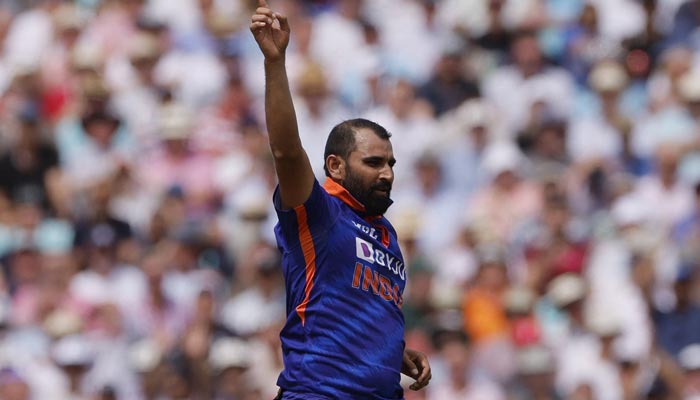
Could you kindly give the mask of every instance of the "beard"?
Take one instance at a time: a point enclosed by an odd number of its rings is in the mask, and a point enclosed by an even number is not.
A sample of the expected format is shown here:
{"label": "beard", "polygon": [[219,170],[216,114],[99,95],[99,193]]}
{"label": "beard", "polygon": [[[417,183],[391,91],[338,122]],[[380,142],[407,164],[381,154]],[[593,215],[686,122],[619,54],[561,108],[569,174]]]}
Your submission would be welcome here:
{"label": "beard", "polygon": [[[349,169],[346,179],[343,181],[343,185],[354,198],[363,204],[368,215],[383,215],[393,202],[390,197],[391,188],[392,184],[386,181],[382,181],[368,187],[361,181],[358,176]],[[386,195],[377,192],[377,190],[386,191]]]}

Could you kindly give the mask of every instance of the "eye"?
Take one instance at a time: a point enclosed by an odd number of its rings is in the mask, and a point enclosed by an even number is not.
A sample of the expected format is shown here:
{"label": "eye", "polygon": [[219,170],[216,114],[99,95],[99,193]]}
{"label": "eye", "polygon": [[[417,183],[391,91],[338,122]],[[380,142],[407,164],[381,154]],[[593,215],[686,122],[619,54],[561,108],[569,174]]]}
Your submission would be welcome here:
{"label": "eye", "polygon": [[383,161],[383,160],[378,159],[374,158],[369,159],[365,160],[365,164],[372,167],[378,167],[382,165]]}

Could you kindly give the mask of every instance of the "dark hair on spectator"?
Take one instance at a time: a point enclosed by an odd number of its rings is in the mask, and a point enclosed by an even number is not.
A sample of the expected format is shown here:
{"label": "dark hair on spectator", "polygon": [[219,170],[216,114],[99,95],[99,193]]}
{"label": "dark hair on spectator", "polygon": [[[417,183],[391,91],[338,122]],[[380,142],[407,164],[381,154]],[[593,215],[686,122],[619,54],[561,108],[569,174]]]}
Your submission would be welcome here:
{"label": "dark hair on spectator", "polygon": [[450,328],[446,328],[436,327],[431,333],[431,340],[434,348],[438,350],[442,350],[446,344],[453,342],[463,343],[461,344],[469,345],[470,341],[467,333],[462,330],[459,330]]}
{"label": "dark hair on spectator", "polygon": [[524,28],[516,30],[512,35],[511,44],[511,45],[519,40],[524,39],[536,39],[538,38],[538,34],[536,30],[528,28]]}
{"label": "dark hair on spectator", "polygon": [[326,176],[331,176],[325,164],[325,161],[329,155],[336,155],[346,160],[350,153],[355,150],[355,134],[357,130],[365,128],[373,131],[381,139],[387,140],[392,136],[384,127],[372,121],[361,118],[342,121],[331,130],[326,143],[324,154],[324,169]]}

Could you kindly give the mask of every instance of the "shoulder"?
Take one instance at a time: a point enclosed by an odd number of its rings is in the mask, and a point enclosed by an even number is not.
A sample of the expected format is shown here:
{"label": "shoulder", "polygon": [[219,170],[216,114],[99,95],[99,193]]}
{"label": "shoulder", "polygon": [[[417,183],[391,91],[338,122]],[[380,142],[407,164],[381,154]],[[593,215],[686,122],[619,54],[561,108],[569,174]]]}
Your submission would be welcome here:
{"label": "shoulder", "polygon": [[310,194],[305,202],[289,209],[282,208],[278,188],[274,191],[273,198],[274,206],[279,219],[279,227],[284,232],[295,232],[302,227],[307,227],[318,234],[327,230],[335,223],[341,211],[340,201],[330,194],[315,180]]}

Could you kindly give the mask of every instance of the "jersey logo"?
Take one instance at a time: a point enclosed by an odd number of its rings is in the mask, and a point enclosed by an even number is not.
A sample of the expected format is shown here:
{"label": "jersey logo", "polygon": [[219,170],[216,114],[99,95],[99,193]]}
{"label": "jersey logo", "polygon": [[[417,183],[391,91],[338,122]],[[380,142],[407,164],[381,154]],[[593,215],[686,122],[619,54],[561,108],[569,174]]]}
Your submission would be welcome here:
{"label": "jersey logo", "polygon": [[374,264],[374,250],[372,244],[356,236],[356,256],[361,259],[369,262]]}
{"label": "jersey logo", "polygon": [[380,248],[374,248],[373,244],[356,236],[356,257],[371,264],[375,264],[386,268],[398,276],[403,280],[405,280],[405,267],[402,261],[397,257],[395,257]]}

